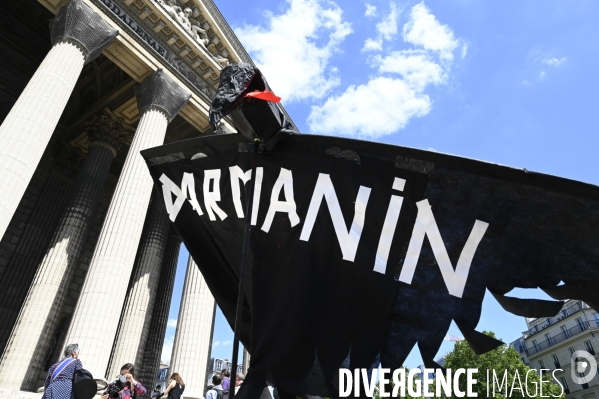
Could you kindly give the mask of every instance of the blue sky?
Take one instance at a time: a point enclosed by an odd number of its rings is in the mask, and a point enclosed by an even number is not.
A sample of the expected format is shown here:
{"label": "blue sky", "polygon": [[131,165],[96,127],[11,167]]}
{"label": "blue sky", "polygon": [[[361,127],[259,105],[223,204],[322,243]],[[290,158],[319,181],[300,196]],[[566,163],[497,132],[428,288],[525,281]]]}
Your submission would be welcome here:
{"label": "blue sky", "polygon": [[[217,5],[265,76],[302,133],[339,135],[443,152],[599,184],[596,150],[599,145],[599,115],[597,96],[599,92],[599,3],[590,0],[529,2],[515,1],[496,2],[467,0],[443,1],[381,1],[257,0],[250,2],[238,0],[216,0]],[[478,329],[494,330],[506,343],[516,339],[525,328],[524,320],[503,311],[493,299],[486,296]],[[231,358],[230,331],[220,313],[217,317],[213,355]],[[187,254],[182,252],[171,316],[176,319]],[[405,363],[409,367],[420,365],[420,357],[414,350]],[[544,297],[536,291],[521,290],[513,294],[525,297]],[[453,343],[446,341],[438,354],[450,351]],[[459,330],[453,326],[448,333],[459,336]]]}

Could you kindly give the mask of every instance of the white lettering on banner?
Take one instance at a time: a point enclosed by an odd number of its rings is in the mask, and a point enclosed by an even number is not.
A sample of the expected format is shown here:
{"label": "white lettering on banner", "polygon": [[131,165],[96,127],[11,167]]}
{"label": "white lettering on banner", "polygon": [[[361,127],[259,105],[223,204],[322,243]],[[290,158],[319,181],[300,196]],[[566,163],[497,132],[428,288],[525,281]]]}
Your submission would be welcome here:
{"label": "white lettering on banner", "polygon": [[263,167],[256,167],[256,179],[254,189],[254,194],[252,212],[251,225],[257,225],[257,220],[259,208],[261,193],[262,184],[263,178]]}
{"label": "white lettering on banner", "polygon": [[[261,229],[268,233],[269,231],[276,212],[280,212],[287,213],[292,227],[296,226],[300,221],[300,220],[296,212],[296,205],[293,192],[293,179],[291,171],[283,168],[282,167],[279,176],[273,187],[270,204],[264,223]],[[281,189],[284,189],[285,201],[279,201]]]}
{"label": "white lettering on banner", "polygon": [[[476,219],[472,230],[462,250],[455,269],[451,263],[428,200],[425,199],[416,203],[418,211],[408,246],[406,257],[398,280],[411,285],[425,237],[429,240],[443,279],[450,295],[461,298],[463,294],[475,253],[488,227],[488,223]],[[355,258],[365,222],[367,206],[372,189],[361,185],[356,197],[352,224],[348,230],[330,175],[320,173],[313,192],[299,240],[308,242],[310,238],[324,197],[342,253],[342,259],[353,262]],[[281,168],[279,175],[272,189],[268,210],[261,229],[268,234],[277,211],[287,213],[292,228],[300,223],[294,195],[292,170]],[[202,217],[203,213],[196,196],[194,175],[184,172],[180,188],[163,173],[159,179],[161,183],[166,207],[170,220],[174,222],[185,201],[188,200],[195,211]],[[384,275],[403,202],[403,197],[392,194],[381,232],[374,263],[374,271]],[[228,215],[217,204],[221,201],[220,180],[222,171],[218,169],[204,170],[203,190],[204,204],[210,220],[215,222],[217,214],[223,221]],[[240,181],[245,185],[251,178],[251,170],[244,172],[238,165],[229,167],[232,201],[238,218],[244,218],[244,210],[241,200]],[[255,180],[251,224],[256,226],[260,204],[264,171],[262,167],[257,167]],[[401,178],[395,178],[391,189],[402,192],[407,181]],[[278,200],[284,193],[284,201]],[[173,193],[176,198],[173,203]]]}
{"label": "white lettering on banner", "polygon": [[[232,194],[234,206],[238,217],[243,219],[244,215],[243,208],[240,198],[239,179],[245,184],[251,179],[251,169],[244,173],[240,167],[236,165],[229,168],[231,182]],[[261,192],[261,188],[263,177],[263,167],[256,167],[256,181],[254,187],[254,194],[251,219],[251,225],[256,225],[258,211]]]}
{"label": "white lettering on banner", "polygon": [[[218,215],[221,220],[223,220],[227,217],[226,213],[216,204],[221,200],[220,189],[220,183],[221,169],[214,169],[212,170],[205,170],[204,174],[203,191],[205,207],[211,221],[216,220],[214,213]],[[210,182],[213,182],[211,191],[210,189]]]}
{"label": "white lettering on banner", "polygon": [[460,255],[455,272],[448,255],[447,251],[442,239],[428,200],[425,199],[416,203],[418,208],[418,212],[413,231],[409,244],[405,260],[400,275],[399,280],[411,285],[412,280],[420,254],[425,235],[428,236],[435,258],[439,266],[441,273],[450,295],[461,298],[463,293],[468,276],[470,267],[476,250],[488,226],[488,223],[476,220],[471,233]]}
{"label": "white lettering on banner", "polygon": [[251,169],[244,173],[240,167],[236,165],[229,168],[230,172],[230,176],[232,193],[232,198],[235,209],[238,217],[243,219],[244,215],[243,208],[241,202],[240,195],[240,191],[239,180],[241,180],[244,185],[251,179]]}
{"label": "white lettering on banner", "polygon": [[[168,214],[171,221],[174,222],[184,202],[187,198],[187,192],[189,192],[190,199],[188,199],[194,210],[201,216],[203,213],[196,197],[194,176],[190,173],[184,173],[180,188],[163,173],[159,179],[163,185],[162,188],[165,205]],[[176,198],[175,202],[173,204],[172,194],[175,194]]]}
{"label": "white lettering on banner", "polygon": [[[389,254],[394,234],[403,202],[403,197],[392,195],[384,222],[375,259],[374,271],[385,274]],[[405,179],[395,178],[392,188],[394,190],[403,191],[405,186]]]}
{"label": "white lettering on banner", "polygon": [[346,224],[340,208],[339,202],[329,175],[320,173],[316,185],[309,207],[304,225],[300,236],[300,240],[305,241],[309,240],[323,197],[325,198],[333,223],[336,235],[340,245],[344,260],[354,261],[364,224],[366,208],[371,190],[369,187],[360,186],[355,204],[355,210],[353,222],[349,231],[346,230]]}

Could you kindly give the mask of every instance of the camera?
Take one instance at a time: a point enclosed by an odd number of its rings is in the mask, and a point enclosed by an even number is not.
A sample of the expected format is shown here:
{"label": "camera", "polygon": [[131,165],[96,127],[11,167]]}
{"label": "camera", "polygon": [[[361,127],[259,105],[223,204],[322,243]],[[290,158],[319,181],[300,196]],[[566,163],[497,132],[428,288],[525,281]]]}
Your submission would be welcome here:
{"label": "camera", "polygon": [[110,398],[115,398],[113,399],[119,398],[119,393],[122,388],[118,388],[120,387],[118,386],[122,384],[118,380],[108,385],[107,392]]}
{"label": "camera", "polygon": [[126,380],[124,376],[119,376],[117,379],[108,386],[107,391],[109,398],[113,398],[114,399],[119,398],[119,393],[125,386]]}

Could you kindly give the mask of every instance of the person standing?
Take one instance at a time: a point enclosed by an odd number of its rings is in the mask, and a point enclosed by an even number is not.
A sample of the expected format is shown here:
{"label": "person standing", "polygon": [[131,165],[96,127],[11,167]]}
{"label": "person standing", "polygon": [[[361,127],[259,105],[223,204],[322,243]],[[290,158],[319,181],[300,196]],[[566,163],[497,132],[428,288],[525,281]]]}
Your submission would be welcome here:
{"label": "person standing", "polygon": [[[213,388],[207,391],[206,395],[206,399],[221,399],[219,398],[225,399],[228,398],[228,391],[223,390],[222,381],[222,377],[218,374],[213,374],[212,380]],[[226,398],[225,397],[226,394]]]}
{"label": "person standing", "polygon": [[230,388],[230,374],[228,369],[224,369],[221,371],[222,385],[223,390],[228,391]]}
{"label": "person standing", "polygon": [[78,359],[80,351],[77,344],[69,344],[64,351],[64,358],[50,367],[45,381],[43,399],[74,399],[73,386],[73,379],[75,372],[83,368],[81,361]]}
{"label": "person standing", "polygon": [[127,363],[121,367],[120,375],[116,376],[117,380],[109,385],[102,395],[102,399],[108,399],[112,386],[116,386],[118,390],[118,399],[135,399],[137,395],[144,396],[147,391],[140,382],[135,380],[134,377],[135,370],[134,365],[130,363]]}
{"label": "person standing", "polygon": [[162,396],[161,389],[161,385],[157,385],[152,393],[151,398],[154,399],[158,399]]}
{"label": "person standing", "polygon": [[164,395],[168,394],[168,399],[181,399],[184,391],[185,387],[184,381],[183,381],[181,376],[177,373],[173,373],[170,378],[169,384],[165,390]]}
{"label": "person standing", "polygon": [[243,373],[240,372],[236,374],[235,389],[236,396],[240,387],[244,381],[245,377]]}

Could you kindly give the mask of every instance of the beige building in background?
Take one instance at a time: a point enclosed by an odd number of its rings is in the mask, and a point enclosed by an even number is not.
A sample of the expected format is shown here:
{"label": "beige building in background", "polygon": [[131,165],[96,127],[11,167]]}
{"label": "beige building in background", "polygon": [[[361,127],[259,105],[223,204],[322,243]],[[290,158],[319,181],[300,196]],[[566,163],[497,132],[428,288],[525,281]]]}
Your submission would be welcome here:
{"label": "beige building in background", "polygon": [[[111,380],[125,361],[135,363],[139,379],[151,393],[158,373],[181,241],[170,225],[160,195],[153,195],[153,183],[139,152],[147,148],[201,135],[235,132],[235,127],[226,119],[215,133],[208,124],[208,111],[219,81],[220,70],[230,62],[252,62],[212,0],[20,0],[0,2],[0,51],[3,55],[0,65],[0,267],[0,397],[30,397],[43,383],[48,368],[59,359],[66,343],[79,343],[84,366],[95,376]],[[209,359],[215,304],[191,258],[181,308],[173,363],[203,381]],[[186,398],[202,397],[203,386],[186,391]]]}
{"label": "beige building in background", "polygon": [[[591,370],[592,380],[585,384],[578,384],[574,382],[571,376],[573,352],[581,350],[586,351],[599,362],[599,314],[582,301],[574,300],[568,300],[564,305],[561,311],[557,316],[548,318],[526,319],[527,331],[523,332],[523,336],[510,344],[520,355],[522,361],[533,369],[540,373],[542,369],[549,369],[544,373],[553,373],[556,369],[555,375],[565,390],[567,399],[592,399],[599,398],[599,370]],[[548,374],[544,379],[551,378]]]}

